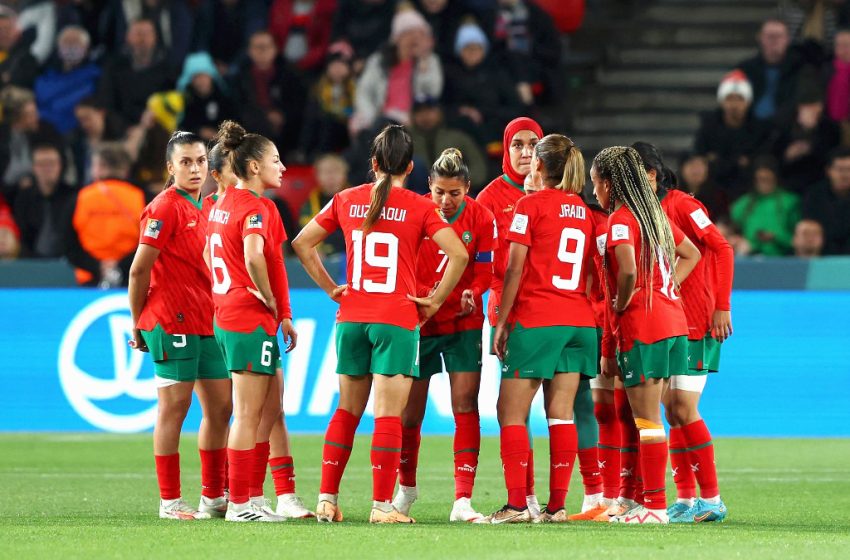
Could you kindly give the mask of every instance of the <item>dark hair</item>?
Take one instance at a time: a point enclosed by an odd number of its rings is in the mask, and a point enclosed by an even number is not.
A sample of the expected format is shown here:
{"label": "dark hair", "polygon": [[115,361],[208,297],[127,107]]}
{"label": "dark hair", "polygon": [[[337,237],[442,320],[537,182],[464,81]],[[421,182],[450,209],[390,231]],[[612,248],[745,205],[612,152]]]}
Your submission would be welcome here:
{"label": "dark hair", "polygon": [[430,175],[433,180],[440,177],[447,178],[459,178],[468,184],[470,180],[469,169],[463,158],[461,151],[457,148],[445,148],[431,167]]}
{"label": "dark hair", "polygon": [[647,142],[640,141],[633,143],[631,147],[637,151],[643,161],[645,171],[655,170],[656,174],[656,186],[660,193],[677,188],[679,183],[677,175],[663,163],[662,156],[660,152],[654,145]]}
{"label": "dark hair", "polygon": [[224,166],[227,154],[220,144],[216,143],[209,151],[208,155],[208,159],[210,171],[214,171],[221,173]]}
{"label": "dark hair", "polygon": [[786,30],[790,31],[789,27],[788,22],[779,17],[775,16],[771,16],[763,20],[759,28],[759,31],[763,30],[766,25],[770,23],[778,23],[784,26]]}
{"label": "dark hair", "polygon": [[585,184],[585,163],[582,153],[571,139],[561,134],[550,134],[543,137],[535,146],[535,154],[542,162],[545,173],[543,179],[544,184],[555,187],[561,191],[581,194]]}
{"label": "dark hair", "polygon": [[220,126],[215,139],[220,146],[224,156],[228,158],[231,168],[237,177],[244,180],[248,180],[248,162],[253,161],[260,161],[265,155],[267,150],[271,144],[270,140],[258,134],[249,133],[239,124],[231,120],[226,120]]}
{"label": "dark hair", "polygon": [[378,170],[384,175],[372,187],[370,206],[362,226],[362,230],[367,231],[379,219],[390,193],[392,177],[404,174],[413,157],[413,141],[410,135],[402,125],[387,125],[374,139],[371,146],[370,157],[376,162]]}
{"label": "dark hair", "polygon": [[90,95],[83,98],[75,104],[75,108],[87,107],[102,111],[106,109],[105,108],[102,103],[95,95]]}
{"label": "dark hair", "polygon": [[[173,133],[168,141],[166,148],[166,162],[171,161],[175,147],[180,146],[184,146],[197,144],[201,144],[206,149],[206,143],[200,136],[192,132],[182,131],[178,130]],[[174,184],[174,179],[173,175],[170,175],[164,187],[164,188],[168,188]]]}
{"label": "dark hair", "polygon": [[774,157],[770,155],[761,155],[754,158],[751,168],[754,176],[756,171],[760,169],[769,169],[778,179],[780,172],[780,168],[778,160]]}
{"label": "dark hair", "polygon": [[850,158],[850,148],[846,147],[838,147],[828,153],[827,167],[832,166],[836,160]]}

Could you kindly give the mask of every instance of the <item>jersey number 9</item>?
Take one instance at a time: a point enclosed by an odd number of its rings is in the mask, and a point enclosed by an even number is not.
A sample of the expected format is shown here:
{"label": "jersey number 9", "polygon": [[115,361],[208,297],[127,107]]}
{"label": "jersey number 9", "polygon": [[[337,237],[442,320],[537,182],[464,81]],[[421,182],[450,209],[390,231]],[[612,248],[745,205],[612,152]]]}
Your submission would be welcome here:
{"label": "jersey number 9", "polygon": [[[574,228],[564,228],[561,234],[558,249],[558,260],[564,263],[573,265],[571,274],[567,279],[556,274],[552,278],[552,283],[557,289],[564,290],[573,290],[577,289],[580,283],[582,268],[582,264],[584,260],[586,236],[581,230]],[[575,249],[572,252],[568,250],[569,242],[572,240],[576,241]]]}
{"label": "jersey number 9", "polygon": [[[362,290],[371,293],[391,293],[395,292],[398,267],[398,239],[394,234],[383,232],[373,232],[365,235],[365,259],[364,255],[364,231],[355,229],[352,233],[353,267],[352,280],[352,289],[360,291],[362,282]],[[386,281],[378,282],[369,279],[362,280],[362,270],[364,259],[367,266],[386,269]],[[386,245],[386,255],[378,255],[377,245]]]}

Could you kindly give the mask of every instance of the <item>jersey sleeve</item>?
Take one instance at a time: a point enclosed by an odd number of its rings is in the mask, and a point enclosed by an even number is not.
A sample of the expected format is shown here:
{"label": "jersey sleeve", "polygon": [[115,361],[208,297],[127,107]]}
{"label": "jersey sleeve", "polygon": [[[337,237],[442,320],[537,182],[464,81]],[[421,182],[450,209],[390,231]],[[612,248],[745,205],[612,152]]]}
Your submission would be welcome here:
{"label": "jersey sleeve", "polygon": [[619,245],[635,245],[635,236],[639,234],[639,231],[630,220],[624,219],[623,215],[612,214],[609,219],[606,244],[607,242],[607,247],[615,247]]}
{"label": "jersey sleeve", "polygon": [[258,200],[255,202],[245,206],[241,213],[240,226],[241,235],[243,239],[249,235],[254,234],[260,235],[266,240],[273,238],[271,230],[273,226],[269,208]]}
{"label": "jersey sleeve", "polygon": [[424,214],[424,221],[423,223],[424,233],[423,237],[426,236],[433,238],[434,234],[445,228],[450,227],[443,217],[438,207],[431,200],[422,200],[418,202],[423,206]]}
{"label": "jersey sleeve", "polygon": [[687,236],[685,234],[680,228],[671,222],[670,225],[673,236],[675,247],[682,243]]}
{"label": "jersey sleeve", "polygon": [[173,235],[177,228],[177,222],[179,217],[173,205],[162,204],[161,199],[153,202],[142,212],[140,223],[140,234],[139,243],[151,246],[161,250]]}
{"label": "jersey sleeve", "polygon": [[677,206],[677,211],[680,215],[679,223],[682,224],[681,228],[686,236],[697,241],[703,239],[714,226],[704,206],[696,199],[691,196],[686,196],[681,198],[681,202]]}
{"label": "jersey sleeve", "polygon": [[341,226],[338,215],[338,209],[340,202],[340,197],[337,193],[314,218],[317,224],[331,234]]}
{"label": "jersey sleeve", "polygon": [[708,234],[702,239],[713,255],[715,260],[713,269],[715,294],[715,309],[723,311],[731,311],[731,295],[734,273],[734,252],[731,246],[716,227],[712,224],[708,230]]}
{"label": "jersey sleeve", "polygon": [[534,207],[525,196],[517,202],[512,222],[506,237],[507,241],[521,244],[526,246],[530,246],[532,242],[532,230],[534,229],[531,224],[534,219]]}

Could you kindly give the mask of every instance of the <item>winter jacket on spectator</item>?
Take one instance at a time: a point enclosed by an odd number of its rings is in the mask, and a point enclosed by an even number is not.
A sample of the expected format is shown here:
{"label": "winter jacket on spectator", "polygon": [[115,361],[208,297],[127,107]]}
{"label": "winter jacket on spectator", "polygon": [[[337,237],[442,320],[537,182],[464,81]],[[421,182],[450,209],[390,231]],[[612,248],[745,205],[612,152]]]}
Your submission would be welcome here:
{"label": "winter jacket on spectator", "polygon": [[760,54],[739,63],[736,67],[745,73],[753,89],[753,113],[759,115],[759,106],[766,94],[772,93],[772,102],[775,112],[767,118],[787,119],[793,113],[796,100],[798,80],[803,64],[795,50],[789,49],[783,61],[777,65],[768,65]]}
{"label": "winter jacket on spectator", "polygon": [[201,134],[207,140],[213,138],[220,123],[225,120],[238,118],[236,107],[229,93],[229,89],[220,75],[209,53],[200,52],[189,55],[185,61],[183,71],[177,83],[177,89],[183,93],[184,100],[182,114],[178,124],[179,128]]}
{"label": "winter jacket on spectator", "polygon": [[300,147],[308,155],[329,152],[338,152],[347,147],[349,142],[348,131],[348,120],[353,113],[356,87],[354,80],[351,76],[341,83],[334,83],[326,76],[322,76],[312,89],[306,105]]}
{"label": "winter jacket on spectator", "polygon": [[134,68],[131,57],[127,54],[118,55],[106,63],[98,88],[97,95],[102,105],[120,118],[124,126],[133,126],[138,123],[146,107],[148,99],[153,93],[171,89],[176,81],[163,51],[158,50],[149,66],[142,68]]}
{"label": "winter jacket on spectator", "polygon": [[454,55],[455,39],[458,28],[469,11],[464,2],[452,1],[445,2],[441,9],[435,12],[431,11],[426,1],[420,0],[414,0],[413,4],[425,19],[433,30],[435,45],[435,51],[443,61],[451,60]]}
{"label": "winter jacket on spectator", "polygon": [[7,85],[14,85],[26,88],[31,89],[39,72],[39,66],[37,61],[34,56],[30,53],[30,47],[27,41],[19,40],[7,49],[0,48],[0,90]]}
{"label": "winter jacket on spectator", "polygon": [[298,2],[294,0],[274,0],[269,11],[269,30],[274,37],[280,51],[285,59],[303,71],[317,70],[322,66],[330,40],[332,19],[338,0],[315,0],[308,11],[298,14],[296,10]]}
{"label": "winter jacket on spectator", "polygon": [[376,52],[383,43],[390,37],[391,25],[395,12],[396,0],[374,0],[370,1],[356,0],[339,0],[334,16],[331,35],[333,41],[344,39],[354,48],[356,59],[363,60]]}
{"label": "winter jacket on spectator", "polygon": [[840,127],[825,114],[821,114],[814,127],[808,128],[797,122],[780,127],[774,150],[776,156],[781,163],[781,174],[784,185],[791,190],[800,193],[808,186],[823,179],[828,154],[841,143]]}
{"label": "winter jacket on spectator", "polygon": [[27,258],[58,258],[65,255],[67,242],[67,232],[73,215],[76,195],[72,187],[61,181],[49,195],[45,193],[35,185],[20,192],[15,201],[15,218],[21,232],[21,256]]}
{"label": "winter jacket on spectator", "polygon": [[817,221],[823,226],[825,239],[823,253],[827,255],[850,255],[850,190],[840,190],[832,187],[830,181],[826,180],[808,188],[803,205],[803,217]]}
{"label": "winter jacket on spectator", "polygon": [[751,246],[753,253],[769,256],[779,256],[791,254],[794,228],[800,217],[800,200],[796,194],[780,190],[767,194],[751,192],[744,195],[731,206],[731,217]]}
{"label": "winter jacket on spectator", "polygon": [[461,130],[449,128],[441,122],[436,128],[428,129],[416,127],[416,117],[414,117],[414,124],[409,129],[414,145],[414,155],[421,158],[429,169],[446,147],[457,147],[461,152],[470,172],[470,181],[473,189],[477,191],[487,183],[489,177],[485,158],[481,150],[474,140]]}
{"label": "winter jacket on spectator", "polygon": [[36,100],[41,118],[50,123],[62,134],[66,134],[78,125],[73,110],[79,101],[95,93],[101,73],[100,67],[93,62],[88,62],[68,72],[63,71],[59,63],[47,69],[36,79],[34,89]]}
{"label": "winter jacket on spectator", "polygon": [[9,203],[13,204],[21,182],[31,183],[30,173],[32,165],[32,147],[41,144],[49,144],[57,147],[61,153],[64,153],[65,147],[62,137],[51,124],[40,120],[36,130],[26,132],[17,130],[7,123],[0,125],[0,181],[3,186],[4,193]]}

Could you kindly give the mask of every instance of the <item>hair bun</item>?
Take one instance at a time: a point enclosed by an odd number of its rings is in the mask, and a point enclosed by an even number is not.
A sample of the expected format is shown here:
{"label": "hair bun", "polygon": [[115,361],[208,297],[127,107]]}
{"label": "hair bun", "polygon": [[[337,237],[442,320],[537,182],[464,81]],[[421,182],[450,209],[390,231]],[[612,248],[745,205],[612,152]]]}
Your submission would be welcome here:
{"label": "hair bun", "polygon": [[246,130],[242,126],[236,122],[231,120],[226,120],[220,125],[215,141],[223,147],[227,152],[232,151],[240,146],[247,134]]}

